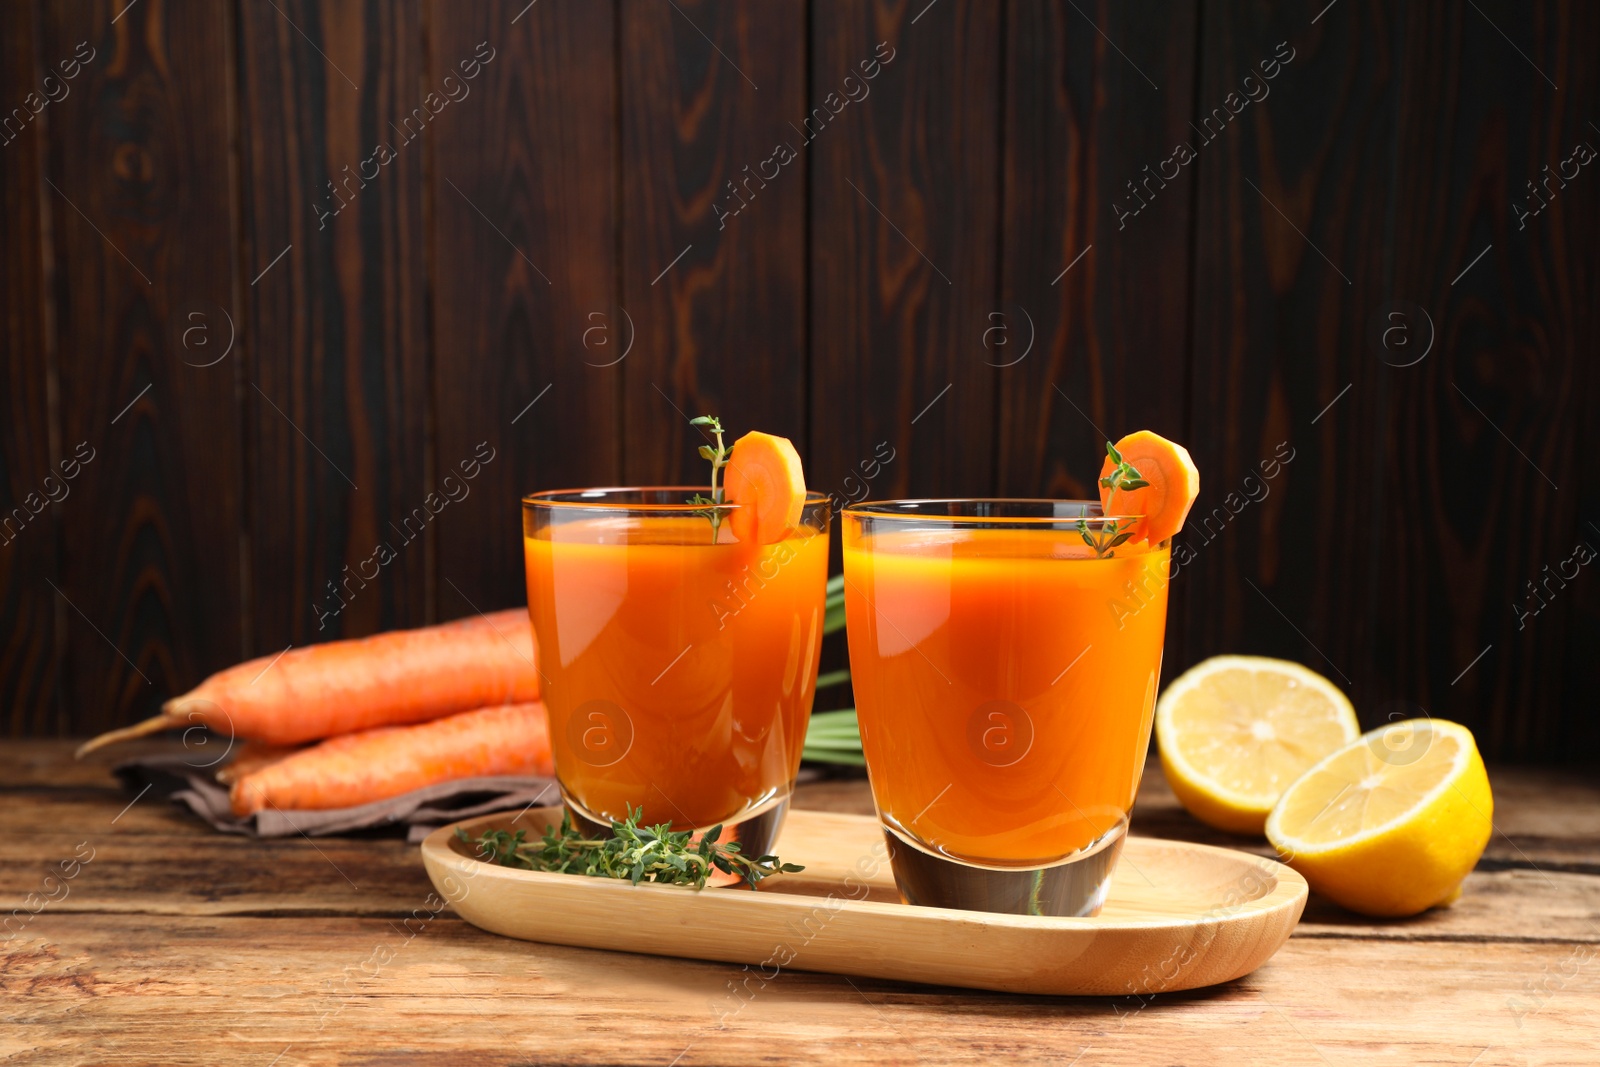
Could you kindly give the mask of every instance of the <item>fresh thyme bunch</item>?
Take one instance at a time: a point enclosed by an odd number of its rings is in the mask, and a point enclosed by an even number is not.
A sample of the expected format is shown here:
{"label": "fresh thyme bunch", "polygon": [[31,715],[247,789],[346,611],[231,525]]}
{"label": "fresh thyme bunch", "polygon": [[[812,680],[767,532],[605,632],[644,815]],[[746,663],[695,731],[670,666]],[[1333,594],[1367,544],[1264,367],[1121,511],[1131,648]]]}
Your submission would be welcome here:
{"label": "fresh thyme bunch", "polygon": [[694,843],[692,831],[673,832],[670,823],[639,827],[642,810],[631,808],[625,821],[612,821],[610,838],[586,838],[573,827],[570,813],[565,813],[559,831],[548,826],[540,843],[526,843],[526,831],[484,831],[475,841],[458,828],[457,838],[475,847],[478,858],[511,868],[629,880],[636,885],[643,881],[704,887],[713,870],[736,875],[752,887],[771,874],[801,872],[803,866],[779,863],[777,856],[746,857],[737,842],[718,843],[722,826],[713,827]]}

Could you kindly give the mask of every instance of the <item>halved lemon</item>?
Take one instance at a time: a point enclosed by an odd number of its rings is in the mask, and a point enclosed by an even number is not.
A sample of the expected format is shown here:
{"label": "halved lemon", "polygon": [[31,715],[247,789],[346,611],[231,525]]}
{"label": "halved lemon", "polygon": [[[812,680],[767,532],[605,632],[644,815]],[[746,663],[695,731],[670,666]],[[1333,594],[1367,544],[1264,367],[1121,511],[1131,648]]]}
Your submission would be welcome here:
{"label": "halved lemon", "polygon": [[1492,832],[1493,799],[1486,772],[1471,732],[1457,724],[1431,718],[1396,722],[1369,732],[1316,764],[1291,785],[1270,814],[1265,827],[1267,837],[1290,865],[1303,874],[1313,889],[1349,909],[1372,916],[1405,917],[1455,900],[1465,877],[1476,865]]}
{"label": "halved lemon", "polygon": [[1264,657],[1220,656],[1203,661],[1172,682],[1157,702],[1155,725],[1162,765],[1171,788],[1190,814],[1213,827],[1237,833],[1259,834],[1283,791],[1316,762],[1361,734],[1354,710],[1346,696],[1326,678],[1296,663]]}

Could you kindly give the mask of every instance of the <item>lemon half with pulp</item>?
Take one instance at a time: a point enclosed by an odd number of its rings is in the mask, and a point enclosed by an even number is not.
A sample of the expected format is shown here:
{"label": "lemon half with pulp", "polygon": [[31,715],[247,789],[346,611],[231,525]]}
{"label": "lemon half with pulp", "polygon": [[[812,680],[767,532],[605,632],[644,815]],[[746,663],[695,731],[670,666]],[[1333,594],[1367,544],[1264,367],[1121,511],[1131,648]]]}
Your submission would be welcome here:
{"label": "lemon half with pulp", "polygon": [[1264,657],[1218,656],[1201,662],[1172,682],[1158,700],[1155,722],[1160,758],[1169,784],[1184,807],[1202,821],[1220,829],[1243,834],[1261,834],[1268,814],[1289,785],[1320,759],[1360,736],[1355,710],[1342,692],[1327,679],[1297,663]]}
{"label": "lemon half with pulp", "polygon": [[1306,877],[1311,888],[1353,911],[1385,917],[1407,916],[1454,901],[1467,874],[1475,867],[1492,832],[1493,799],[1486,772],[1471,732],[1457,724],[1431,718],[1393,723],[1369,732],[1316,764],[1286,791],[1267,819],[1265,832],[1286,862]]}

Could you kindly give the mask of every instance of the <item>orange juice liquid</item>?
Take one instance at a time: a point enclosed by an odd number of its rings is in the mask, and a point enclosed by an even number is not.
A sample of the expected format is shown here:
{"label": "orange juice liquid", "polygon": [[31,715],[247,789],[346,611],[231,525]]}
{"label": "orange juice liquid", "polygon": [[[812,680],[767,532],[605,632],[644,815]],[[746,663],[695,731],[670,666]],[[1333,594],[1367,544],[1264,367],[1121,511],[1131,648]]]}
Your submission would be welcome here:
{"label": "orange juice liquid", "polygon": [[1044,866],[1061,860],[1122,826],[1137,790],[1147,750],[1162,656],[1170,548],[1129,543],[1100,560],[1074,531],[991,529],[862,531],[848,518],[844,538],[847,619],[854,691],[875,802],[886,825],[927,848],[965,861],[998,866]]}
{"label": "orange juice liquid", "polygon": [[774,545],[740,545],[723,524],[720,543],[712,545],[709,519],[698,516],[643,517],[555,522],[524,537],[528,601],[539,650],[557,774],[568,798],[602,819],[625,818],[629,809],[643,807],[645,823],[671,822],[681,830],[734,821],[788,796],[797,771],[817,677],[825,599],[827,534],[805,529]]}

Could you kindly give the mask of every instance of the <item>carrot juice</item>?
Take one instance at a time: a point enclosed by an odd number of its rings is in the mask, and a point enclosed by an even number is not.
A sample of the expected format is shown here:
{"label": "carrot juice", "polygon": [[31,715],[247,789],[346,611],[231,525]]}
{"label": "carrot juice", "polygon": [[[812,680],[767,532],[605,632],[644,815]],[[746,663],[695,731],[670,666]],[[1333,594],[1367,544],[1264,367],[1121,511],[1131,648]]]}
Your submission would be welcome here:
{"label": "carrot juice", "polygon": [[849,647],[861,735],[876,805],[885,829],[919,850],[963,863],[1002,868],[1041,868],[1121,837],[1144,767],[1162,657],[1170,547],[1136,540],[1110,547],[1098,505],[1043,502],[918,501],[846,509],[843,538]]}
{"label": "carrot juice", "polygon": [[523,501],[528,605],[537,640],[556,771],[565,798],[578,814],[603,823],[642,806],[644,823],[670,822],[679,829],[735,823],[775,808],[780,817],[795,780],[815,688],[824,614],[829,514],[825,498],[808,499],[801,523],[775,544],[745,544],[735,539],[723,509],[694,510],[682,504],[695,490],[663,489],[536,494]]}

